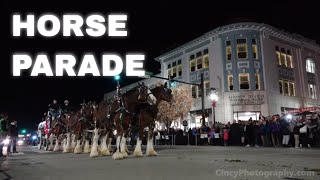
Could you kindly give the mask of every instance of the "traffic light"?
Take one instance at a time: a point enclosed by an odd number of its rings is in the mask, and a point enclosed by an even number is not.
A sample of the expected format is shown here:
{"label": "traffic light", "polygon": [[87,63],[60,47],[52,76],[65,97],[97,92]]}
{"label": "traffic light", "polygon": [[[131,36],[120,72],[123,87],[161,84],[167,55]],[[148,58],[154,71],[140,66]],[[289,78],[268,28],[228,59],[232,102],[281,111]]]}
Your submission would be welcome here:
{"label": "traffic light", "polygon": [[26,129],[22,129],[21,132],[23,134],[27,133],[26,132]]}
{"label": "traffic light", "polygon": [[117,81],[120,80],[120,75],[116,75],[115,77],[114,75],[114,79]]}
{"label": "traffic light", "polygon": [[169,84],[170,88],[175,87],[176,83],[173,78],[175,77],[171,76],[169,78]]}

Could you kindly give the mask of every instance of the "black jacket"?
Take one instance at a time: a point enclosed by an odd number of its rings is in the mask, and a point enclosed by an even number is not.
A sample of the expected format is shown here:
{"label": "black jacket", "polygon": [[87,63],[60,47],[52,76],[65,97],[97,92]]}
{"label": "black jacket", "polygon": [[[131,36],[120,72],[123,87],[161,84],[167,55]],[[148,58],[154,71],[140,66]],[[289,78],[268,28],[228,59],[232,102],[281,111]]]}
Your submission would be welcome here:
{"label": "black jacket", "polygon": [[18,137],[18,130],[17,126],[10,124],[9,127],[8,131],[8,135],[11,137]]}
{"label": "black jacket", "polygon": [[54,111],[58,111],[60,107],[59,104],[57,104],[51,103],[49,106],[49,110],[53,109]]}

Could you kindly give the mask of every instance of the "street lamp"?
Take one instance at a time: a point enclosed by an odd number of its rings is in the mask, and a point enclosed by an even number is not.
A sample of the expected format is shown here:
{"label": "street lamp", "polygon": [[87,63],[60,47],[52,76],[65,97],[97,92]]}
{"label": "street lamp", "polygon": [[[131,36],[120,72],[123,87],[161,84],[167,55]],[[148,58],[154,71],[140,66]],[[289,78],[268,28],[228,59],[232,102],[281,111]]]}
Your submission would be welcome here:
{"label": "street lamp", "polygon": [[218,93],[215,88],[211,88],[210,91],[209,98],[212,104],[212,120],[214,126],[215,124],[215,109],[217,101],[219,100]]}

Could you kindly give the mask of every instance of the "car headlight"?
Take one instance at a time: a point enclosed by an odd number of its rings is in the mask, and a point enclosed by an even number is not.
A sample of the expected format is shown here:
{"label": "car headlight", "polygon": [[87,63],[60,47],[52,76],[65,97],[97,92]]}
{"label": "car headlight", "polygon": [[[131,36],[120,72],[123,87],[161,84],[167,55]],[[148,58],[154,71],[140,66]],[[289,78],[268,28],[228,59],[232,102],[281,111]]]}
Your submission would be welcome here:
{"label": "car headlight", "polygon": [[2,143],[6,145],[7,145],[11,142],[10,141],[9,139],[5,139],[5,141],[4,139]]}
{"label": "car headlight", "polygon": [[37,138],[37,136],[35,134],[33,137],[32,135],[32,140],[36,140]]}
{"label": "car headlight", "polygon": [[23,143],[23,140],[18,140],[17,144],[20,145],[24,144]]}

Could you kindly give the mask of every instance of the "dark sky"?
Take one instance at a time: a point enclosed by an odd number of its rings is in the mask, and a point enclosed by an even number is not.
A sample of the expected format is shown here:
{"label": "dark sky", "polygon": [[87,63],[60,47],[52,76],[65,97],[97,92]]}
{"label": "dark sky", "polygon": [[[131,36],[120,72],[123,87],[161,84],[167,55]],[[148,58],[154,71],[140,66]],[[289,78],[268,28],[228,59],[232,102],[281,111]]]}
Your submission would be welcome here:
{"label": "dark sky", "polygon": [[[114,89],[116,84],[112,78],[102,77],[65,77],[61,78],[45,77],[29,78],[30,74],[26,73],[21,77],[13,78],[11,61],[13,52],[27,52],[34,58],[35,54],[42,52],[47,53],[52,61],[56,52],[69,52],[74,53],[80,64],[82,55],[87,52],[91,52],[95,54],[99,63],[102,52],[114,52],[123,56],[131,52],[142,52],[146,54],[145,69],[155,73],[159,73],[160,65],[152,59],[169,50],[193,39],[219,26],[244,19],[253,21],[266,23],[291,32],[300,34],[320,42],[319,16],[317,6],[309,3],[302,4],[308,1],[299,1],[299,5],[293,1],[255,1],[244,3],[246,1],[236,2],[228,1],[224,4],[213,0],[211,5],[206,1],[186,1],[176,4],[171,1],[149,1],[137,4],[120,1],[102,1],[98,3],[94,1],[77,1],[73,3],[64,1],[42,1],[38,3],[9,1],[5,0],[5,15],[2,16],[5,33],[1,40],[0,78],[1,82],[0,99],[0,112],[8,112],[10,118],[18,120],[20,127],[34,127],[41,118],[43,113],[47,110],[47,106],[54,98],[61,102],[65,99],[70,99],[71,105],[78,106],[83,99],[90,100],[101,100],[104,93]],[[23,14],[32,13],[38,16],[45,13],[53,13],[61,17],[63,13],[78,13],[85,17],[93,13],[105,14],[116,13],[128,13],[128,28],[129,36],[125,38],[111,38],[106,35],[101,38],[64,38],[60,35],[53,38],[45,38],[41,37],[29,38],[24,37],[12,38],[11,20],[13,12]],[[125,78],[123,73],[121,85],[133,82],[136,78]]]}

